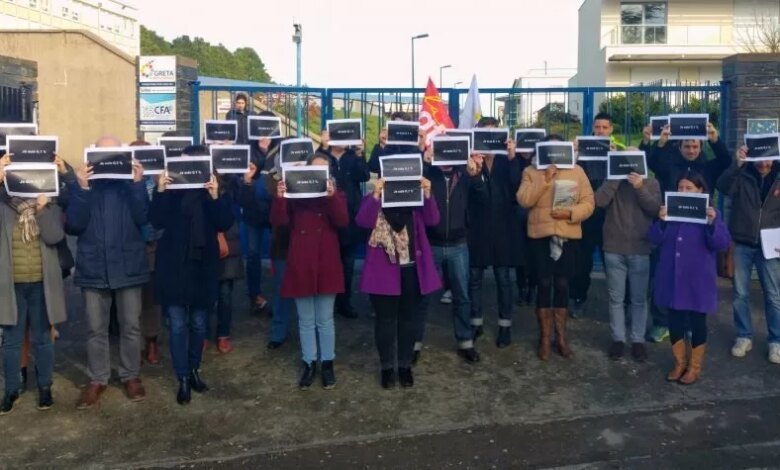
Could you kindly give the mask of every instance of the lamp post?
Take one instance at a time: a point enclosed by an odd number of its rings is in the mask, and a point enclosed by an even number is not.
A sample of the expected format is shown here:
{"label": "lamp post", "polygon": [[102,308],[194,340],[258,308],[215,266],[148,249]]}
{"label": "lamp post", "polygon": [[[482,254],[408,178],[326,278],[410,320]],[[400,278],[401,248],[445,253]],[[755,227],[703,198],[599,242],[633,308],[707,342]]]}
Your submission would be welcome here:
{"label": "lamp post", "polygon": [[[294,30],[294,34],[291,38],[296,45],[297,62],[296,69],[296,84],[297,88],[301,88],[301,56],[302,34],[302,25],[299,23],[293,23]],[[296,94],[296,136],[301,137],[302,115],[302,107],[300,89]]]}
{"label": "lamp post", "polygon": [[415,84],[415,70],[414,41],[418,39],[429,38],[429,33],[424,33],[411,37],[411,54],[412,76],[412,87],[414,90]]}
{"label": "lamp post", "polygon": [[462,81],[458,81],[453,84],[453,88],[457,88],[459,84],[460,85],[464,83]]}
{"label": "lamp post", "polygon": [[439,88],[443,88],[443,73],[442,73],[444,69],[447,69],[452,67],[452,65],[444,65],[439,67],[440,71],[440,83]]}

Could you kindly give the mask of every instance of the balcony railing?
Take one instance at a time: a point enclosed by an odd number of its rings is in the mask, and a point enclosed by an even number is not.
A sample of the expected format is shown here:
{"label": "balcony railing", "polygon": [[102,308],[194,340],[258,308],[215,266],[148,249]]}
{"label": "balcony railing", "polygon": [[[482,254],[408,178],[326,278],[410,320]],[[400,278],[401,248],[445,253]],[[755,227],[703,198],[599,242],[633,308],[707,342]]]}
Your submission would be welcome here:
{"label": "balcony railing", "polygon": [[602,46],[666,46],[734,46],[736,42],[734,35],[734,28],[730,25],[621,25],[612,29],[602,37]]}

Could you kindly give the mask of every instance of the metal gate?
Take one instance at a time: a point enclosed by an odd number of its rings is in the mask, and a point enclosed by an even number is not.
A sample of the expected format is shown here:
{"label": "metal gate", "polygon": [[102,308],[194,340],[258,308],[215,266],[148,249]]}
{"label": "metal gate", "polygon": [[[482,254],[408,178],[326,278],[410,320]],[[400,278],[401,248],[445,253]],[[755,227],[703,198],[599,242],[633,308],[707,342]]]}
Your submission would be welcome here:
{"label": "metal gate", "polygon": [[27,86],[15,87],[0,86],[0,122],[33,122],[33,107],[31,87]]}

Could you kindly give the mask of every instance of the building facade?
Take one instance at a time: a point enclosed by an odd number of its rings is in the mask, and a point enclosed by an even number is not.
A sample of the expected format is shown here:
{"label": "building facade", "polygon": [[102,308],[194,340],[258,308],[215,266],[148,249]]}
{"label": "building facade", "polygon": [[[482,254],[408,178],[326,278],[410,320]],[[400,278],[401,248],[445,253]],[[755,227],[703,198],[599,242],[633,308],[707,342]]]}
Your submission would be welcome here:
{"label": "building facade", "polygon": [[761,50],[764,46],[759,38],[763,30],[777,28],[780,15],[780,1],[774,0],[585,0],[579,10],[578,70],[569,84],[573,86],[623,86],[664,82],[687,84],[700,84],[719,81],[722,76],[722,59],[736,53]]}
{"label": "building facade", "polygon": [[137,9],[130,1],[104,0],[0,0],[0,30],[85,30],[98,36],[132,57],[140,55],[140,26]]}

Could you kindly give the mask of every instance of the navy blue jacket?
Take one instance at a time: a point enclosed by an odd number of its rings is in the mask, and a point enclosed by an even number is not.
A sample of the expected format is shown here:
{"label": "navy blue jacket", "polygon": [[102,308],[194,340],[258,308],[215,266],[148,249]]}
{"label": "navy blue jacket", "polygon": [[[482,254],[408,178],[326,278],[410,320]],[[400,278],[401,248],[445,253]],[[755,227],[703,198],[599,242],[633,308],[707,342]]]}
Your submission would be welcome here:
{"label": "navy blue jacket", "polygon": [[329,156],[331,176],[335,179],[337,188],[344,192],[346,198],[350,223],[349,227],[339,230],[339,237],[341,246],[349,246],[365,241],[365,231],[357,227],[354,222],[363,198],[362,184],[370,180],[369,167],[364,157],[359,157],[352,149],[348,149],[338,160],[327,150],[320,148],[319,152]]}
{"label": "navy blue jacket", "polygon": [[197,308],[211,308],[217,299],[219,274],[219,252],[217,233],[228,231],[234,222],[231,197],[229,193],[223,193],[216,201],[206,194],[203,200],[204,221],[203,226],[205,244],[201,259],[196,261],[188,259],[191,221],[181,212],[182,197],[189,191],[206,191],[202,189],[188,189],[186,190],[168,190],[162,193],[155,192],[151,204],[149,218],[153,226],[164,231],[157,247],[155,264],[155,283],[157,299],[162,306],[189,306]]}
{"label": "navy blue jacket", "polygon": [[78,237],[76,265],[74,284],[79,287],[101,289],[118,289],[142,285],[148,282],[150,278],[142,230],[148,219],[149,203],[148,194],[144,182],[98,180],[93,182],[90,190],[84,190],[74,181],[70,186],[65,228],[67,234]]}

